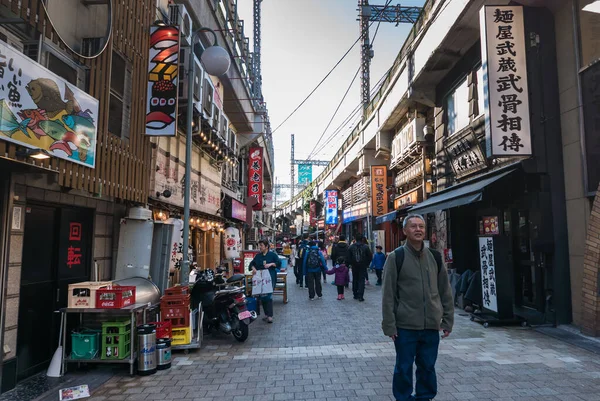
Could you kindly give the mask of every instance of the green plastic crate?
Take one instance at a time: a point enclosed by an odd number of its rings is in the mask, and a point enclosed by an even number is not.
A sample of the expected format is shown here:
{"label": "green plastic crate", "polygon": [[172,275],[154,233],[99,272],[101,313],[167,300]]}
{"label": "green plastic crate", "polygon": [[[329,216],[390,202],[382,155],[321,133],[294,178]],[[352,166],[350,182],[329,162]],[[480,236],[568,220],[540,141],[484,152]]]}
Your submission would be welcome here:
{"label": "green plastic crate", "polygon": [[131,322],[128,318],[128,320],[108,322],[102,322],[102,334],[123,334],[131,332]]}
{"label": "green plastic crate", "polygon": [[81,329],[81,330],[72,332],[71,336],[72,342],[71,359],[75,359],[88,360],[98,358],[99,348],[99,341],[100,331],[98,330]]}
{"label": "green plastic crate", "polygon": [[100,351],[101,352],[100,356],[102,360],[119,360],[128,358],[131,352],[131,345],[130,332],[119,334],[101,334],[102,340],[102,345]]}

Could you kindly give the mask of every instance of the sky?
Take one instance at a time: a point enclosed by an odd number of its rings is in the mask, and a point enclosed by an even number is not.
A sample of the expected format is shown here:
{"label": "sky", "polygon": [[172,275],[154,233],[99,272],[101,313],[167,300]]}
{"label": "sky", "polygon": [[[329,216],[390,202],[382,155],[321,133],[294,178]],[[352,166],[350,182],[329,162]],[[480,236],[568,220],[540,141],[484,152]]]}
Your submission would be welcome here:
{"label": "sky", "polygon": [[[263,95],[267,104],[272,129],[277,128],[317,85],[359,37],[357,0],[262,0],[261,64],[263,81]],[[295,133],[295,159],[306,159],[313,150],[319,138],[327,126],[360,65],[360,41],[336,69],[303,106],[283,125],[273,135],[275,154],[275,178],[278,183],[290,184],[290,135]],[[374,56],[371,63],[371,89],[391,66],[402,46],[411,28],[410,24],[381,23],[377,35],[373,40],[378,23],[374,22],[370,29],[370,37],[373,44]],[[360,79],[357,78],[321,143],[325,142],[360,103]],[[348,123],[326,147],[319,145],[312,160],[330,160],[354,127]],[[253,0],[238,0],[238,14],[244,21],[244,34],[250,38],[250,47],[253,47]],[[404,0],[402,6],[422,6],[424,0]],[[277,198],[278,204],[289,198],[289,190],[283,188]],[[324,167],[313,166],[313,178],[317,177]],[[369,2],[376,5],[385,5],[387,0]],[[399,4],[396,0],[392,0],[391,5]]]}

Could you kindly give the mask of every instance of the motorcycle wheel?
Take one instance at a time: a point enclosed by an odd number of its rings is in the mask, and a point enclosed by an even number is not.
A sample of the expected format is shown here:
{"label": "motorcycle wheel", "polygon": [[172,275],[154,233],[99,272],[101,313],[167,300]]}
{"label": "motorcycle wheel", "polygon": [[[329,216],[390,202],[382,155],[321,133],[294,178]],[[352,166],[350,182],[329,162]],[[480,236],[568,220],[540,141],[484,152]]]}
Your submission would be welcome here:
{"label": "motorcycle wheel", "polygon": [[248,325],[243,322],[239,321],[241,322],[238,322],[238,327],[232,330],[232,333],[235,339],[240,342],[245,342],[248,337],[249,333],[249,329]]}

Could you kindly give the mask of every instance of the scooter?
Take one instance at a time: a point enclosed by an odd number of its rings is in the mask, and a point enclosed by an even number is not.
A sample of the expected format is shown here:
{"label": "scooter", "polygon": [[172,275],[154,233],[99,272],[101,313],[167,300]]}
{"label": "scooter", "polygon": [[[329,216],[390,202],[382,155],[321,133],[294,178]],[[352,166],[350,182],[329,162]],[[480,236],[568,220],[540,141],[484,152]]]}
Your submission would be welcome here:
{"label": "scooter", "polygon": [[247,303],[243,286],[234,285],[235,282],[241,284],[246,277],[242,274],[236,274],[225,280],[223,276],[224,270],[217,268],[217,275],[210,269],[206,269],[198,274],[196,281],[191,292],[191,298],[195,305],[201,302],[204,315],[203,325],[206,332],[217,330],[226,334],[232,334],[237,341],[244,342],[249,334],[249,326],[257,317],[256,311],[247,311]]}

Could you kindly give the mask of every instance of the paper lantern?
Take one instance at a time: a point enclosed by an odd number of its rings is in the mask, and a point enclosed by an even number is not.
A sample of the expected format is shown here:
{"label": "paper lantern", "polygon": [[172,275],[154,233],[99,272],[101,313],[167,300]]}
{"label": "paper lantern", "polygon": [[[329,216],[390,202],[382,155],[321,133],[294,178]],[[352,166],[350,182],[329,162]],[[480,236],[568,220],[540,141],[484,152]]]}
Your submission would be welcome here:
{"label": "paper lantern", "polygon": [[234,227],[230,227],[225,230],[225,255],[226,259],[240,258],[241,245],[241,241],[240,234],[238,229]]}

